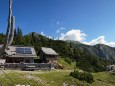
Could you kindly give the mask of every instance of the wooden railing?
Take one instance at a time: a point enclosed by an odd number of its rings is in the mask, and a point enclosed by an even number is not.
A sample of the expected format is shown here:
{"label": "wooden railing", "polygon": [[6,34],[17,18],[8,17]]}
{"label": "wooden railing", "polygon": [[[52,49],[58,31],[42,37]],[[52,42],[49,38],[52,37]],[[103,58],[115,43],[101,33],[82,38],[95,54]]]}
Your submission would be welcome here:
{"label": "wooden railing", "polygon": [[48,63],[5,63],[4,65],[0,65],[0,67],[2,67],[10,69],[15,69],[28,70],[51,70],[52,67],[53,69],[53,65]]}

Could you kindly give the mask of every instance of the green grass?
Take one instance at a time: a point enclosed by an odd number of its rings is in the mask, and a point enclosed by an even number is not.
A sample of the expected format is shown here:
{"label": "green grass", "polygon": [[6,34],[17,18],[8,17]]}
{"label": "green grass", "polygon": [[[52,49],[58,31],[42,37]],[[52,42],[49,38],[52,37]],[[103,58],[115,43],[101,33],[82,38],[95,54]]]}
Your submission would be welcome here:
{"label": "green grass", "polygon": [[[0,75],[0,81],[2,83],[3,86],[14,86],[15,84],[21,84],[21,85],[24,85],[25,84],[25,85],[28,85],[28,84],[32,86],[39,86],[40,85],[41,86],[41,84],[37,83],[38,82],[31,79],[28,79],[24,76],[27,75],[26,73],[17,73],[17,72],[14,72],[12,71],[12,73],[7,73],[8,77],[3,74]],[[8,77],[10,77],[8,78]],[[9,79],[9,78],[11,78]]]}
{"label": "green grass", "polygon": [[68,72],[60,71],[51,71],[53,72],[49,72],[41,74],[37,74],[35,75],[43,80],[47,81],[47,84],[50,86],[62,86],[63,81],[64,82],[68,82],[68,84],[71,84],[73,78],[75,80],[73,77],[70,77]]}
{"label": "green grass", "polygon": [[97,86],[98,83],[100,86],[115,86],[115,75],[110,74],[112,73],[106,72],[100,72],[98,73],[93,73],[93,74],[95,81],[92,85],[93,86]]}
{"label": "green grass", "polygon": [[[69,84],[68,85],[72,84],[72,81],[74,81],[75,86],[76,86],[78,82],[83,83],[78,80],[70,76],[69,77],[70,70],[63,70],[47,71],[39,71],[25,72],[12,70],[10,73],[7,73],[8,77],[7,78],[4,74],[0,74],[0,82],[1,82],[3,86],[14,86],[16,84],[26,85],[28,84],[32,86],[63,86],[61,85],[65,82]],[[30,74],[33,78],[34,77],[34,78],[35,79],[31,78],[26,77],[29,76]],[[10,79],[8,78],[9,76],[10,78]],[[38,80],[35,80],[36,79]]]}
{"label": "green grass", "polygon": [[64,60],[64,58],[59,57],[58,59],[58,63],[64,66],[64,69],[74,69],[76,64],[76,62],[71,62],[71,64],[70,64]]}
{"label": "green grass", "polygon": [[[70,86],[70,83],[71,85],[73,80],[75,85],[76,86],[77,86],[78,83],[80,83],[84,86],[115,86],[115,75],[110,74],[112,73],[106,72],[93,73],[94,79],[95,81],[91,84],[89,84],[84,81],[79,81],[79,80],[74,78],[70,76],[69,75],[71,71],[72,70],[60,70],[44,71],[28,71],[24,72],[26,71],[9,70],[5,70],[5,71],[7,75],[6,77],[1,71],[0,76],[0,82],[1,82],[3,86],[15,86],[13,85],[18,84],[26,85],[28,84],[32,86],[62,86],[63,83],[66,82],[68,83],[68,86]],[[9,76],[10,78],[10,79],[8,78]]]}

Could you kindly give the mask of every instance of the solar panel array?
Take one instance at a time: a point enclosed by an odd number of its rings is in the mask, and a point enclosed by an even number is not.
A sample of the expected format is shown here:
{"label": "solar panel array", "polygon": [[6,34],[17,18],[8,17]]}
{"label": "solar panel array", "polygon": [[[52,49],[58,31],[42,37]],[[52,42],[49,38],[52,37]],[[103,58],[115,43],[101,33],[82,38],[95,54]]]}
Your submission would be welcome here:
{"label": "solar panel array", "polygon": [[31,48],[16,48],[16,53],[19,54],[32,54]]}

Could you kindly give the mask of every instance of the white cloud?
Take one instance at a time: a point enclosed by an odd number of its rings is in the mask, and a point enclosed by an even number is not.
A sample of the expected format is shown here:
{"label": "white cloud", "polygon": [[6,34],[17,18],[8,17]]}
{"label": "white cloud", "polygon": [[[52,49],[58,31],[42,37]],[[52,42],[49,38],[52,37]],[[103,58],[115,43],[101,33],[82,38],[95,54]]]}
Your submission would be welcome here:
{"label": "white cloud", "polygon": [[66,33],[61,33],[61,35],[59,39],[62,40],[69,40],[80,41],[80,42],[84,41],[86,36],[88,36],[86,34],[81,32],[80,30],[73,29],[71,30]]}
{"label": "white cloud", "polygon": [[46,36],[50,39],[54,39],[50,36]]}
{"label": "white cloud", "polygon": [[60,27],[62,28],[57,29],[56,33],[60,33],[61,31],[62,30],[66,29],[64,27]]}
{"label": "white cloud", "polygon": [[44,36],[45,36],[44,32],[39,33]]}
{"label": "white cloud", "polygon": [[43,33],[45,32],[41,32],[40,34],[47,37],[47,38],[52,39],[54,38],[50,36],[48,36],[45,34]]}
{"label": "white cloud", "polygon": [[93,41],[87,42],[81,42],[88,45],[90,45],[103,44],[113,47],[115,47],[115,42],[108,42],[105,40],[105,36],[101,36],[97,38],[92,40]]}
{"label": "white cloud", "polygon": [[115,47],[115,42],[107,42],[106,45],[113,47]]}
{"label": "white cloud", "polygon": [[[88,42],[86,41],[85,40],[87,35],[80,30],[76,29],[73,29],[69,30],[69,31],[65,33],[61,33],[60,36],[61,37],[57,37],[53,39],[56,40],[58,39],[61,40],[69,40],[78,41],[85,44],[90,45],[103,44],[113,47],[115,47],[115,42],[108,42],[105,40],[105,36],[101,36]],[[45,32],[41,32],[41,35],[48,37],[48,38],[52,39],[54,38],[50,36],[46,36],[47,35],[43,33]],[[66,29],[62,27],[63,28],[60,28],[55,32],[60,33],[60,31]]]}
{"label": "white cloud", "polygon": [[92,40],[93,41],[87,42],[83,42],[89,45],[93,45],[100,44],[105,44],[106,43],[105,38],[104,36],[101,36],[97,38]]}

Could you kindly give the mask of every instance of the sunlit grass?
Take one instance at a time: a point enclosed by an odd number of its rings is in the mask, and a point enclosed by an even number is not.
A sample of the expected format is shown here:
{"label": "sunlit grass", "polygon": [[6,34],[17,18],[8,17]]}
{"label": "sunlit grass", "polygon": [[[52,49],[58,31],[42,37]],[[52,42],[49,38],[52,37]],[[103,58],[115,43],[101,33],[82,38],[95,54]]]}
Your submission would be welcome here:
{"label": "sunlit grass", "polygon": [[74,69],[76,65],[76,62],[71,62],[71,64],[67,63],[64,59],[64,58],[59,57],[58,59],[58,63],[64,66],[64,69]]}
{"label": "sunlit grass", "polygon": [[0,82],[1,82],[3,86],[14,86],[16,84],[28,85],[29,84],[31,86],[63,86],[61,85],[65,82],[69,84],[67,85],[70,86],[74,81],[75,86],[77,86],[78,83],[80,83],[84,86],[115,86],[115,75],[110,74],[112,73],[106,72],[93,73],[94,79],[95,81],[91,84],[89,84],[84,81],[80,81],[70,76],[69,75],[72,70],[60,70],[44,71],[26,71],[10,70],[10,73],[9,71],[8,73],[9,70],[5,70],[5,72],[7,75],[8,76],[4,75],[6,74],[0,73]]}
{"label": "sunlit grass", "polygon": [[97,86],[99,84],[101,86],[115,86],[115,76],[114,76],[109,72],[100,72],[98,73],[93,73],[93,74],[95,81],[92,85],[93,86]]}

